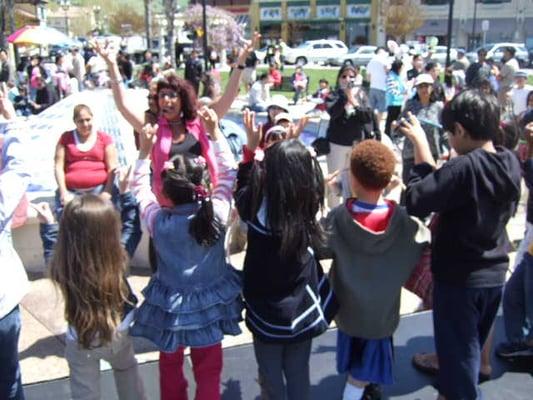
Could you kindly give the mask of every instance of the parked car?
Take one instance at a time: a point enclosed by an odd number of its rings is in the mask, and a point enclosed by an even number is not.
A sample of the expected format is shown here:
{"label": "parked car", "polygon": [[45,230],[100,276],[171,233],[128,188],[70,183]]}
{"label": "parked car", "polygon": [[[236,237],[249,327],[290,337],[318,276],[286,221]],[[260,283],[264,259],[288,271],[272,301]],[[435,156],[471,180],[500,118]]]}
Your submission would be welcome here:
{"label": "parked car", "polygon": [[466,54],[467,58],[472,62],[477,62],[478,58],[476,53],[483,47],[487,52],[487,57],[497,62],[501,62],[503,55],[504,49],[507,47],[514,47],[516,51],[515,56],[519,63],[521,67],[527,66],[529,62],[529,56],[528,51],[523,43],[513,43],[506,42],[502,43],[495,43],[487,44],[478,48],[474,51]]}
{"label": "parked car", "polygon": [[[432,61],[440,63],[443,67],[445,65],[446,61],[447,50],[447,46],[435,46],[431,59]],[[452,62],[456,60],[457,56],[457,50],[451,47],[450,52],[450,62]]]}
{"label": "parked car", "polygon": [[328,59],[328,64],[335,66],[341,66],[347,64],[355,66],[360,66],[367,65],[370,60],[374,55],[377,46],[363,45],[361,46],[357,46],[351,47],[347,53],[343,55],[339,55],[332,58]]}
{"label": "parked car", "polygon": [[338,40],[330,40],[322,39],[320,40],[312,40],[304,42],[296,48],[291,49],[287,49],[287,52],[284,52],[285,62],[291,64],[305,64],[309,62],[313,62],[318,63],[318,62],[327,63],[329,59],[339,55],[347,54],[348,49],[342,41]]}

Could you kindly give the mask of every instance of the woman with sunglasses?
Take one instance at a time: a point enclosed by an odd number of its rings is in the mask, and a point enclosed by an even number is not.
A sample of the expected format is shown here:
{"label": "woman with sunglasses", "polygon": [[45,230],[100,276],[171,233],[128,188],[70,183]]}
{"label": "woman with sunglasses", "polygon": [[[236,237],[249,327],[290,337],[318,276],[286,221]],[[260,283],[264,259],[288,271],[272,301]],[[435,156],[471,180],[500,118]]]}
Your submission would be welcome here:
{"label": "woman with sunglasses", "polygon": [[[365,125],[373,123],[373,110],[369,107],[367,97],[358,82],[358,70],[354,67],[350,65],[344,65],[339,71],[336,82],[336,90],[329,98],[327,111],[330,116],[330,123],[326,135],[330,145],[330,151],[327,158],[328,173],[332,173],[343,168],[348,154],[350,153],[354,142],[358,142],[367,138]],[[328,207],[332,208],[340,203],[340,199],[337,193],[330,191],[328,194]]]}
{"label": "woman with sunglasses", "polygon": [[[170,205],[162,191],[161,173],[165,162],[177,154],[188,154],[194,157],[201,155],[206,159],[212,183],[216,184],[217,173],[214,154],[201,120],[197,117],[198,103],[196,95],[192,86],[173,71],[169,71],[157,84],[157,140],[153,147],[152,154],[152,164],[154,169],[152,186],[154,193],[162,205]],[[112,91],[118,109],[126,120],[131,124],[136,131],[140,132],[146,122],[143,114],[136,111],[134,105],[128,102],[124,89],[120,84],[120,75],[114,52],[107,46],[101,46],[96,42],[94,46],[97,53],[104,59],[108,66]],[[247,55],[252,52],[260,35],[255,33],[252,41],[245,45],[238,58],[238,66],[231,75],[225,93],[216,101],[211,106],[219,118],[223,117],[238,94],[238,86],[240,77]]]}

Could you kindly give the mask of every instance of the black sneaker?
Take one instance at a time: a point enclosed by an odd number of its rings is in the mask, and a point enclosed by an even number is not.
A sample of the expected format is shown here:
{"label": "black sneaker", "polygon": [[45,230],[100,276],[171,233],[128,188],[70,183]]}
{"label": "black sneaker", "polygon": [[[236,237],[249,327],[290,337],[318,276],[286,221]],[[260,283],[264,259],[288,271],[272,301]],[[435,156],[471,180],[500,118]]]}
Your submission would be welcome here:
{"label": "black sneaker", "polygon": [[504,342],[499,344],[496,350],[496,354],[500,357],[504,358],[525,357],[533,357],[533,347],[528,345],[523,342]]}
{"label": "black sneaker", "polygon": [[362,400],[381,400],[382,396],[381,388],[378,384],[371,383],[367,384],[363,393]]}

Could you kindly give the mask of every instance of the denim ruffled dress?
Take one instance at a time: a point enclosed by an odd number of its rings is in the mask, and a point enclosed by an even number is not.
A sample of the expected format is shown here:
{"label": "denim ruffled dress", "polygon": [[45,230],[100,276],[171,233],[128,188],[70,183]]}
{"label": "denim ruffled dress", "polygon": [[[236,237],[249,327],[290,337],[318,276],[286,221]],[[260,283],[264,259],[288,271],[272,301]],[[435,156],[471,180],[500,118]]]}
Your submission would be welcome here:
{"label": "denim ruffled dress", "polygon": [[242,282],[241,273],[226,262],[224,246],[225,232],[212,247],[202,247],[189,233],[189,222],[197,210],[198,204],[186,204],[170,209],[161,209],[155,218],[153,232],[153,240],[157,256],[157,270],[144,290],[145,301],[136,311],[134,324],[130,330],[130,335],[144,337],[155,343],[162,352],[175,352],[179,346],[204,347],[220,343],[225,335],[239,335],[241,331],[238,324],[242,319],[243,302],[241,296]]}

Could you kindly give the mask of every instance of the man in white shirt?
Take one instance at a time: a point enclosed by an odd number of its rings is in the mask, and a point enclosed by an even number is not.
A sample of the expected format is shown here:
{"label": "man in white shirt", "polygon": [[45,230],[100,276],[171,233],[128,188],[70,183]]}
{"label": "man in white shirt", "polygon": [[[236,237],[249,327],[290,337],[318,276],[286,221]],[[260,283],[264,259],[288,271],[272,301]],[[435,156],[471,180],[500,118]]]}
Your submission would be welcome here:
{"label": "man in white shirt", "polygon": [[265,73],[263,73],[250,89],[248,97],[249,101],[249,105],[252,111],[259,112],[266,111],[270,97],[270,89],[271,83],[269,75]]}
{"label": "man in white shirt", "polygon": [[367,65],[367,78],[370,82],[369,99],[370,107],[377,113],[378,121],[381,121],[387,108],[386,105],[386,86],[387,74],[390,67],[387,55],[388,54],[384,48],[380,47],[375,51],[374,56]]}
{"label": "man in white shirt", "polygon": [[518,70],[514,75],[515,81],[515,85],[512,91],[513,112],[515,116],[518,116],[524,112],[527,108],[527,98],[529,93],[533,90],[533,86],[527,84],[528,75],[526,71],[522,70]]}
{"label": "man in white shirt", "polygon": [[84,58],[80,53],[78,46],[72,46],[70,53],[70,62],[71,60],[70,67],[71,67],[70,71],[75,78],[78,82],[79,91],[82,91],[84,88],[84,81],[86,73],[85,62]]}
{"label": "man in white shirt", "polygon": [[508,101],[508,97],[512,88],[514,79],[514,75],[519,69],[519,64],[515,56],[516,48],[509,46],[504,49],[504,52],[502,60],[503,64],[500,70],[500,73],[498,77],[499,82],[498,97],[501,105],[503,106],[507,105]]}

